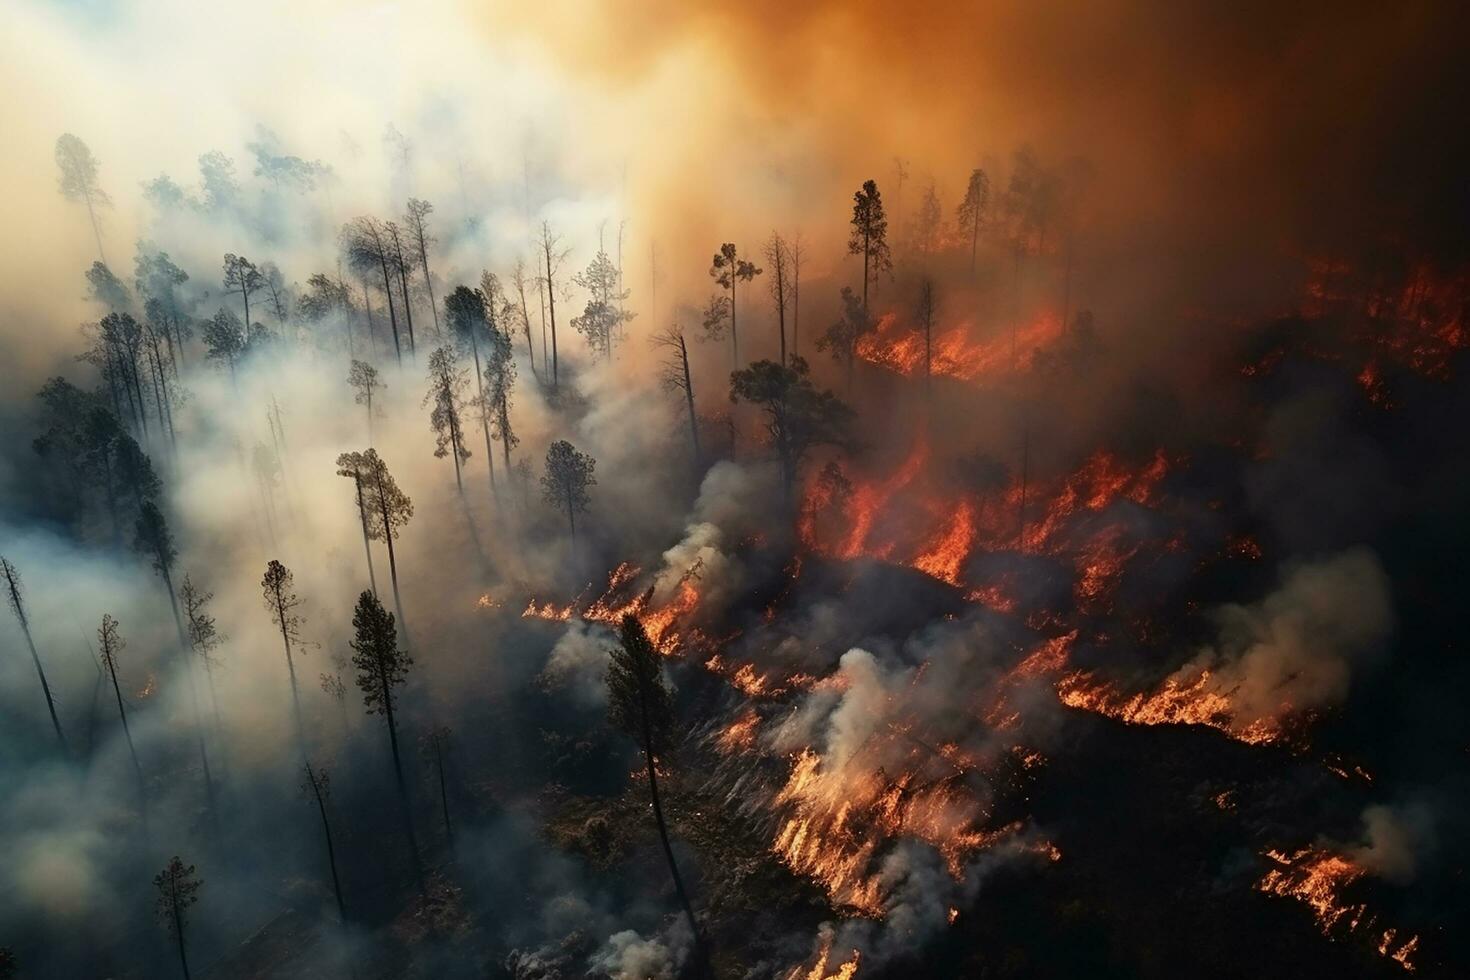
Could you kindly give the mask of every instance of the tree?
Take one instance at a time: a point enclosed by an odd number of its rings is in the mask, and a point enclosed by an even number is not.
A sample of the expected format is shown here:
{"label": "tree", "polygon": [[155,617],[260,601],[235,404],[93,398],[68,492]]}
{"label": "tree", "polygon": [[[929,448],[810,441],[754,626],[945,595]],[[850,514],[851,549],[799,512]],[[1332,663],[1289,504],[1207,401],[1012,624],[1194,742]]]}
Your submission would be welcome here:
{"label": "tree", "polygon": [[462,493],[461,463],[472,456],[464,442],[462,429],[461,408],[468,381],[465,370],[458,364],[453,348],[446,345],[435,349],[429,360],[429,386],[422,403],[423,407],[432,405],[430,417],[431,429],[436,435],[434,456],[438,458],[450,457],[454,463],[457,486]]}
{"label": "tree", "polygon": [[701,457],[697,416],[686,340],[682,330],[676,323],[651,339],[653,345],[666,351],[667,355],[660,368],[660,381],[665,391],[682,391],[687,408],[695,467],[699,469]]}
{"label": "tree", "polygon": [[926,276],[921,281],[916,317],[924,333],[924,375],[926,396],[928,392],[932,376],[932,335],[936,309],[936,303],[933,279]]}
{"label": "tree", "polygon": [[[492,495],[498,495],[496,483],[490,429],[490,414],[485,394],[479,351],[481,343],[489,342],[494,333],[489,324],[490,303],[484,290],[470,288],[462,285],[455,288],[446,299],[445,305],[450,331],[461,352],[468,350],[472,356],[477,393],[473,402],[477,408],[484,436],[487,464]],[[499,289],[493,275],[486,271],[483,278],[487,285]]]}
{"label": "tree", "polygon": [[572,325],[584,338],[594,354],[609,360],[621,326],[633,317],[622,307],[630,292],[621,289],[621,271],[604,249],[600,249],[586,270],[573,276],[573,282],[591,294],[580,317],[573,318]]}
{"label": "tree", "polygon": [[421,749],[433,759],[436,771],[441,807],[447,842],[453,847],[453,833],[447,796],[447,785],[445,771],[445,757],[448,751],[451,730],[444,725],[432,729],[421,738]]}
{"label": "tree", "polygon": [[401,366],[401,350],[396,313],[392,292],[392,279],[390,271],[393,255],[386,228],[382,222],[372,216],[361,216],[345,225],[341,234],[341,239],[349,264],[354,271],[365,278],[375,273],[381,276],[382,289],[387,301],[396,357]]}
{"label": "tree", "polygon": [[280,629],[289,673],[298,738],[304,751],[305,741],[293,655],[293,647],[301,644],[301,627],[304,621],[295,611],[302,601],[294,591],[294,577],[290,570],[279,561],[274,559],[269,562],[261,582],[264,603],[271,617],[272,623]]}
{"label": "tree", "polygon": [[504,301],[497,282],[492,274],[486,273],[482,278],[486,300],[487,322],[489,339],[483,373],[483,386],[481,390],[482,416],[488,416],[491,436],[501,443],[507,472],[511,469],[510,453],[520,441],[513,429],[510,419],[511,396],[517,376],[511,337],[507,320],[513,313],[513,306]]}
{"label": "tree", "polygon": [[141,244],[135,260],[135,289],[145,301],[145,311],[149,319],[159,324],[168,340],[170,358],[176,370],[183,363],[186,341],[193,335],[188,308],[178,290],[190,277],[171,260],[167,253],[147,244]]}
{"label": "tree", "polygon": [[94,233],[101,261],[106,263],[97,211],[111,204],[110,198],[101,188],[98,177],[99,164],[87,145],[73,134],[66,133],[58,138],[55,147],[55,158],[60,172],[59,187],[65,200],[85,203]]}
{"label": "tree", "polygon": [[405,624],[396,572],[396,561],[393,541],[414,514],[412,500],[398,487],[385,462],[374,449],[368,448],[362,455],[362,471],[364,475],[365,498],[369,515],[369,539],[384,540],[387,546],[390,560],[390,572],[399,624]]}
{"label": "tree", "polygon": [[411,256],[406,250],[410,247],[404,230],[394,221],[387,221],[383,226],[386,244],[389,248],[389,265],[397,275],[400,286],[411,358],[416,358],[416,347],[412,317],[412,306],[409,294],[409,281],[414,274]]}
{"label": "tree", "polygon": [[529,360],[533,375],[536,375],[536,366],[525,289],[527,280],[524,259],[518,257],[511,273],[511,281],[517,293],[519,317],[523,332],[526,340]]}
{"label": "tree", "polygon": [[772,273],[769,286],[778,316],[778,329],[780,345],[780,363],[787,363],[786,322],[786,315],[791,285],[789,248],[780,234],[773,231],[763,250],[764,257]]}
{"label": "tree", "polygon": [[203,192],[203,208],[210,212],[220,212],[234,207],[239,192],[239,188],[232,159],[219,151],[210,151],[197,158]]}
{"label": "tree", "polygon": [[225,363],[228,367],[232,381],[236,379],[236,363],[246,350],[246,339],[239,318],[222,306],[213,318],[205,322],[202,337],[207,346],[207,359]]}
{"label": "tree", "polygon": [[141,767],[131,735],[117,674],[119,653],[127,646],[120,632],[118,622],[109,614],[104,614],[101,624],[97,633],[99,644],[101,662],[109,677],[114,690],[117,707],[137,779],[141,813],[146,824],[147,802],[146,786]]}
{"label": "tree", "polygon": [[653,812],[677,896],[696,942],[703,949],[703,938],[673,854],[658,789],[657,761],[665,758],[673,740],[673,713],[672,696],[663,678],[661,657],[637,616],[626,614],[620,622],[620,645],[611,651],[607,676],[609,720],[613,726],[636,740],[643,750]]}
{"label": "tree", "polygon": [[788,250],[791,273],[791,281],[793,328],[792,354],[799,356],[800,352],[799,341],[799,300],[801,279],[800,274],[802,261],[805,257],[805,244],[798,232],[788,243]]}
{"label": "tree", "polygon": [[735,243],[725,242],[713,258],[709,273],[716,283],[729,292],[730,327],[732,340],[732,367],[739,367],[737,303],[736,288],[740,281],[750,282],[756,276],[761,274],[763,270],[752,263],[738,257]]}
{"label": "tree", "polygon": [[343,330],[347,343],[349,359],[355,360],[352,338],[351,317],[354,307],[349,290],[345,283],[324,273],[316,273],[309,277],[306,292],[297,298],[297,312],[302,319],[311,324],[320,324],[335,316],[340,316]]}
{"label": "tree", "polygon": [[88,284],[88,298],[107,308],[111,312],[126,312],[131,303],[131,296],[126,286],[118,276],[101,260],[93,263],[84,274]]}
{"label": "tree", "polygon": [[365,493],[364,477],[367,472],[367,465],[362,453],[356,452],[341,453],[337,459],[337,475],[350,478],[354,481],[357,505],[363,536],[365,553],[372,591],[376,594],[376,584],[369,541],[369,516]]}
{"label": "tree", "polygon": [[976,256],[980,231],[982,226],[988,217],[991,184],[989,178],[983,169],[975,168],[970,175],[965,195],[957,210],[957,220],[961,229],[968,231],[971,239],[971,274],[975,271]]}
{"label": "tree", "polygon": [[340,917],[345,922],[346,918],[345,907],[337,868],[329,818],[326,805],[330,790],[330,772],[324,767],[313,768],[311,762],[303,762],[304,780],[302,786],[303,793],[316,805],[322,824],[332,882]]}
{"label": "tree", "polygon": [[544,474],[541,478],[543,497],[548,504],[565,510],[568,517],[572,539],[575,543],[575,516],[578,511],[586,512],[590,500],[587,490],[597,482],[594,475],[596,461],[590,456],[580,452],[567,440],[558,440],[549,447],[546,458]]}
{"label": "tree", "polygon": [[353,618],[355,637],[349,644],[354,651],[352,662],[357,671],[356,682],[362,693],[367,713],[382,715],[388,731],[398,792],[415,864],[418,872],[418,851],[409,810],[406,784],[402,769],[395,715],[397,688],[404,684],[413,661],[409,655],[398,647],[394,618],[370,592],[363,592],[358,599]]}
{"label": "tree", "polygon": [[867,180],[854,195],[854,204],[851,222],[852,228],[848,244],[848,253],[863,256],[863,287],[862,300],[864,309],[868,309],[869,283],[871,278],[881,272],[891,270],[892,266],[890,250],[887,240],[887,222],[880,194],[874,180]]}
{"label": "tree", "polygon": [[440,325],[427,254],[429,246],[437,241],[428,231],[425,218],[434,211],[432,204],[427,201],[411,197],[407,203],[407,210],[404,218],[409,244],[419,259],[434,321],[436,334],[440,333]]}
{"label": "tree", "polygon": [[223,269],[224,273],[223,286],[227,291],[238,291],[242,299],[244,314],[244,322],[247,333],[252,323],[250,312],[250,296],[265,284],[265,279],[260,270],[247,258],[227,252],[224,257]]}
{"label": "tree", "polygon": [[552,385],[554,391],[558,389],[559,381],[559,366],[556,327],[555,304],[556,275],[562,264],[570,253],[570,249],[561,249],[561,237],[553,234],[548,222],[543,221],[541,232],[537,245],[544,259],[544,281],[546,285],[550,309]]}
{"label": "tree", "polygon": [[32,635],[24,603],[21,578],[16,568],[7,558],[0,556],[0,575],[4,580],[3,584],[10,607],[20,626],[35,666],[47,706],[60,747],[64,753],[67,747],[51,690]]}
{"label": "tree", "polygon": [[746,369],[731,373],[731,402],[745,401],[761,407],[766,417],[765,428],[776,450],[786,497],[789,503],[800,464],[812,447],[822,444],[843,445],[847,440],[847,431],[853,417],[853,411],[829,391],[816,389],[808,377],[808,367],[804,359],[794,356],[788,367],[766,360],[758,361]]}
{"label": "tree", "polygon": [[181,643],[184,638],[182,622],[179,618],[171,581],[171,570],[178,555],[170,531],[162,513],[152,500],[146,499],[141,504],[139,516],[135,524],[134,548],[142,555],[149,559],[155,572],[160,576],[169,594]]}
{"label": "tree", "polygon": [[935,183],[931,180],[926,186],[914,224],[914,245],[921,254],[928,255],[938,251],[941,239],[942,221],[942,207]]}
{"label": "tree", "polygon": [[387,386],[380,379],[378,370],[371,364],[362,360],[352,359],[347,382],[355,391],[354,400],[356,404],[364,405],[367,411],[369,443],[373,441],[372,429],[374,392]]}
{"label": "tree", "polygon": [[219,662],[214,652],[227,638],[218,631],[215,617],[209,613],[209,604],[214,597],[213,593],[196,587],[186,573],[179,594],[184,605],[186,628],[191,650],[204,666],[216,727],[221,728],[222,724],[216,688],[213,682],[213,669]]}
{"label": "tree", "polygon": [[188,920],[188,909],[197,902],[202,880],[197,877],[194,865],[185,866],[177,854],[156,877],[152,881],[159,894],[155,907],[156,914],[167,930],[175,938],[185,980],[189,980],[190,975],[186,953],[185,932]]}
{"label": "tree", "polygon": [[842,314],[818,340],[816,346],[819,351],[830,351],[833,358],[844,364],[847,381],[847,391],[851,392],[857,346],[862,337],[875,328],[868,314],[866,303],[859,301],[849,286],[841,289]]}

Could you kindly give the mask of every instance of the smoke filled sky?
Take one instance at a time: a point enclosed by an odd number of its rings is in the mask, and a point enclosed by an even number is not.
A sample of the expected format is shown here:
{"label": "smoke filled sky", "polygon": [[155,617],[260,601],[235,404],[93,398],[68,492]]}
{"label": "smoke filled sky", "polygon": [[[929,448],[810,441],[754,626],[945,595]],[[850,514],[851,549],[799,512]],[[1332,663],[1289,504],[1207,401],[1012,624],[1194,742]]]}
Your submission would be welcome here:
{"label": "smoke filled sky", "polygon": [[0,978],[89,977],[881,980],[893,977],[1466,976],[1470,822],[1461,602],[1470,573],[1470,373],[1469,8],[1459,3],[781,2],[7,0],[0,8],[0,189],[0,809]]}

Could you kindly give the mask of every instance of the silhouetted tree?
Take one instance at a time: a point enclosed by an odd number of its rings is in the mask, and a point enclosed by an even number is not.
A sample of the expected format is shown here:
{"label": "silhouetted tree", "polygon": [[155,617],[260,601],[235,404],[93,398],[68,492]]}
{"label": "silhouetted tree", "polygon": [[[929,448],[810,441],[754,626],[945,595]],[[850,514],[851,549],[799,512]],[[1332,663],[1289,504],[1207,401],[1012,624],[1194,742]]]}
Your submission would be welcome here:
{"label": "silhouetted tree", "polygon": [[190,907],[197,902],[202,880],[197,877],[194,865],[185,866],[177,854],[160,873],[154,877],[153,882],[159,894],[155,907],[156,915],[170,934],[174,936],[185,980],[189,980],[190,974],[187,960],[185,935]]}
{"label": "silhouetted tree", "polygon": [[657,761],[665,758],[673,741],[673,715],[672,696],[663,678],[661,657],[636,615],[626,614],[620,622],[620,645],[611,651],[607,676],[609,720],[615,727],[636,740],[643,750],[653,812],[677,896],[697,944],[703,948],[703,937],[674,856],[658,790]]}
{"label": "silhouetted tree", "polygon": [[510,406],[517,373],[508,321],[515,309],[505,301],[494,276],[487,272],[482,278],[483,290],[486,300],[487,322],[489,338],[483,372],[483,386],[480,392],[482,415],[488,417],[491,436],[501,443],[507,472],[511,468],[510,452],[520,443],[510,421]]}
{"label": "silhouetted tree", "polygon": [[117,707],[137,779],[141,813],[146,824],[147,804],[146,786],[141,767],[131,735],[124,702],[117,677],[118,657],[126,644],[120,633],[118,623],[109,613],[104,615],[97,634],[99,643],[99,657],[111,681],[115,695]]}
{"label": "silhouetted tree", "polygon": [[362,453],[349,452],[340,454],[337,459],[337,475],[353,479],[357,504],[363,536],[364,546],[372,590],[376,595],[376,585],[369,541],[369,515],[364,484],[365,474],[371,479],[371,474],[367,473],[367,466]]}
{"label": "silhouetted tree", "polygon": [[572,326],[583,336],[594,355],[610,360],[621,326],[633,316],[622,308],[629,293],[621,288],[621,272],[604,249],[600,249],[585,271],[573,275],[573,282],[591,293],[581,316],[572,318]]}
{"label": "silhouetted tree", "polygon": [[789,247],[780,234],[773,231],[763,250],[763,254],[772,274],[768,283],[778,316],[778,328],[780,347],[780,363],[787,363],[786,316],[791,286]]}
{"label": "silhouetted tree", "polygon": [[353,618],[355,636],[350,645],[354,652],[352,662],[357,671],[356,679],[368,714],[380,714],[384,719],[388,732],[398,792],[415,864],[415,871],[419,872],[417,843],[414,836],[399,748],[395,711],[398,687],[404,683],[413,659],[398,647],[394,618],[370,592],[363,592],[358,599]]}
{"label": "silhouetted tree", "polygon": [[324,767],[313,768],[309,760],[303,764],[304,779],[301,790],[317,807],[322,824],[332,881],[340,918],[346,920],[345,906],[336,863],[331,828],[326,805],[330,792],[330,772]]}
{"label": "silhouetted tree", "polygon": [[556,275],[571,250],[561,248],[561,237],[553,234],[548,222],[543,221],[539,240],[536,247],[541,251],[544,262],[542,279],[545,281],[550,313],[552,382],[553,390],[557,390],[559,383],[559,364],[556,328],[555,305]]}
{"label": "silhouetted tree", "polygon": [[188,645],[171,578],[171,570],[178,555],[164,515],[152,500],[145,500],[141,505],[138,519],[135,525],[134,547],[142,555],[146,556],[159,576],[167,592],[176,627],[181,649]]}
{"label": "silhouetted tree", "polygon": [[536,375],[536,365],[525,290],[527,279],[524,259],[518,257],[512,270],[511,281],[517,293],[519,319],[527,344],[528,356],[533,375]]}
{"label": "silhouetted tree", "polygon": [[205,322],[202,337],[207,346],[207,358],[214,361],[227,363],[232,382],[236,379],[236,363],[246,350],[246,337],[239,320],[233,313],[222,307],[213,318]]}
{"label": "silhouetted tree", "polygon": [[856,356],[856,348],[862,337],[874,329],[873,321],[869,317],[865,301],[859,301],[849,286],[841,289],[842,316],[833,322],[818,340],[816,346],[819,351],[830,351],[833,358],[844,364],[847,390],[851,392]]}
{"label": "silhouetted tree", "polygon": [[874,181],[868,179],[854,195],[854,204],[851,222],[852,230],[848,244],[849,254],[863,256],[863,284],[862,301],[864,310],[868,308],[869,283],[871,278],[880,272],[892,270],[890,249],[887,240],[887,222],[880,194]]}
{"label": "silhouetted tree", "polygon": [[219,212],[234,208],[239,194],[239,188],[232,159],[218,150],[206,152],[197,159],[203,191],[203,209],[210,212]]}
{"label": "silhouetted tree", "polygon": [[738,340],[737,286],[740,281],[749,282],[764,271],[747,260],[739,258],[735,244],[727,242],[722,244],[719,251],[714,254],[709,273],[716,283],[728,291],[729,299],[730,328],[732,340],[732,367],[739,367]]}
{"label": "silhouetted tree", "polygon": [[380,380],[379,373],[373,365],[364,361],[352,359],[347,382],[355,391],[354,400],[356,404],[364,405],[367,411],[369,443],[373,442],[372,423],[374,414],[373,403],[374,391],[386,388],[386,384]]}
{"label": "silhouetted tree", "polygon": [[53,696],[32,635],[24,603],[21,578],[16,568],[7,558],[0,556],[0,575],[4,580],[3,584],[8,602],[22,630],[36,669],[46,703],[60,747],[65,752],[67,746],[59,720]]}
{"label": "silhouetted tree", "polygon": [[411,499],[399,489],[385,462],[373,449],[369,448],[362,455],[367,507],[369,515],[369,537],[374,540],[384,540],[387,546],[390,560],[390,574],[400,626],[404,623],[396,569],[394,542],[401,529],[412,518],[414,511]]}
{"label": "silhouetted tree", "polygon": [[306,292],[297,298],[297,312],[302,319],[311,324],[320,324],[334,317],[340,317],[350,359],[355,360],[351,326],[351,315],[355,308],[349,289],[343,281],[323,273],[316,273],[308,278]]}
{"label": "silhouetted tree", "polygon": [[389,249],[389,265],[399,280],[411,358],[416,358],[416,343],[414,333],[412,315],[412,306],[409,293],[409,282],[414,274],[410,243],[404,230],[395,221],[389,221],[383,224],[384,240]]}
{"label": "silhouetted tree", "polygon": [[791,288],[793,329],[792,354],[800,356],[799,337],[799,302],[801,278],[800,273],[802,262],[805,257],[805,245],[799,232],[788,241],[788,251],[791,274]]}
{"label": "silhouetted tree", "polygon": [[293,645],[300,647],[301,637],[300,630],[303,620],[295,611],[302,601],[294,591],[294,577],[290,570],[279,561],[272,559],[268,564],[262,580],[263,600],[273,623],[281,632],[292,692],[294,714],[299,740],[304,752],[305,744],[296,674],[294,668]]}
{"label": "silhouetted tree", "polygon": [[666,351],[667,355],[660,365],[660,382],[666,391],[682,391],[687,408],[695,467],[697,471],[701,464],[698,420],[695,408],[695,401],[686,340],[682,330],[677,323],[651,338],[653,345]]}
{"label": "silhouetted tree", "polygon": [[571,536],[575,543],[575,513],[586,510],[590,501],[587,489],[597,483],[594,475],[595,461],[591,456],[580,452],[567,440],[558,440],[549,447],[546,458],[544,475],[540,478],[545,502],[565,511],[568,517]]}
{"label": "silhouetted tree", "polygon": [[922,255],[930,255],[938,250],[941,242],[942,220],[942,209],[936,185],[931,179],[926,187],[914,220],[912,242],[914,248]]}
{"label": "silhouetted tree", "polygon": [[396,357],[401,365],[401,348],[395,307],[392,292],[393,285],[391,271],[394,255],[385,224],[370,216],[361,216],[344,226],[341,238],[349,264],[359,275],[366,276],[376,274],[381,277],[382,287],[388,306]]}
{"label": "silhouetted tree", "polygon": [[433,760],[435,766],[443,820],[448,844],[453,847],[453,833],[447,796],[447,786],[445,770],[445,757],[448,751],[451,730],[445,726],[438,726],[424,734],[421,739],[421,750]]}
{"label": "silhouetted tree", "polygon": [[244,322],[247,333],[252,323],[250,312],[250,296],[264,285],[264,277],[256,265],[243,256],[227,253],[224,257],[223,270],[223,287],[228,291],[239,293],[243,302]]}
{"label": "silhouetted tree", "polygon": [[407,208],[404,218],[409,246],[419,259],[434,321],[436,334],[440,333],[440,323],[427,254],[429,246],[437,241],[428,231],[426,219],[434,210],[432,204],[427,201],[411,197],[407,203]]}
{"label": "silhouetted tree", "polygon": [[213,682],[213,670],[219,663],[215,651],[227,638],[218,631],[215,618],[208,610],[214,594],[196,587],[192,582],[190,576],[186,573],[179,594],[184,606],[186,628],[191,650],[204,667],[216,728],[222,730],[222,720],[215,686]]}
{"label": "silhouetted tree", "polygon": [[916,318],[924,334],[924,374],[926,395],[929,389],[932,376],[932,337],[936,308],[934,284],[932,278],[926,276],[921,280],[916,314]]}
{"label": "silhouetted tree", "polygon": [[[473,403],[477,407],[484,437],[488,472],[492,495],[498,494],[496,483],[490,428],[490,415],[484,389],[484,377],[481,372],[480,346],[491,341],[492,331],[489,321],[489,303],[485,291],[461,285],[455,288],[445,300],[446,316],[451,333],[461,353],[467,350],[472,356],[477,393]],[[488,285],[496,285],[493,276],[487,272],[484,277]]]}
{"label": "silhouetted tree", "polygon": [[801,462],[812,447],[821,444],[845,444],[853,411],[829,391],[816,389],[808,377],[808,367],[804,359],[794,355],[788,367],[765,360],[756,362],[746,369],[731,373],[731,402],[746,401],[761,407],[766,417],[765,427],[776,450],[786,497],[789,502]]}
{"label": "silhouetted tree", "polygon": [[970,175],[965,195],[956,212],[959,227],[968,232],[971,239],[971,273],[975,271],[976,258],[980,231],[988,216],[991,186],[989,178],[983,169],[975,168]]}
{"label": "silhouetted tree", "polygon": [[423,407],[432,405],[430,417],[431,428],[436,437],[434,454],[436,458],[450,457],[454,462],[457,488],[462,492],[461,464],[472,456],[464,442],[461,412],[464,393],[468,386],[466,372],[458,364],[453,348],[446,345],[435,349],[430,357],[428,374],[429,386],[422,403]]}
{"label": "silhouetted tree", "polygon": [[98,177],[99,164],[86,144],[73,134],[66,133],[58,138],[55,147],[55,157],[60,172],[59,183],[60,190],[65,200],[85,203],[94,233],[101,261],[106,263],[97,211],[103,207],[110,206],[110,198],[101,188]]}

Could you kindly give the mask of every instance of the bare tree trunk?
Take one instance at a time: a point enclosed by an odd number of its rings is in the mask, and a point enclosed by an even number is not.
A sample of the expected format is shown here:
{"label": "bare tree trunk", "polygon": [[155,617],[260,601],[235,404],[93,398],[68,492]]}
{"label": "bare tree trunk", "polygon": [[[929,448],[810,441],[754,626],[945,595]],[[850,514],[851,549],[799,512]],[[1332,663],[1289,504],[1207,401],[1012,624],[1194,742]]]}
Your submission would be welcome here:
{"label": "bare tree trunk", "polygon": [[557,390],[559,386],[559,365],[556,330],[554,284],[551,267],[550,244],[548,243],[545,249],[546,254],[547,282],[547,294],[549,302],[550,318],[553,390]]}
{"label": "bare tree trunk", "polygon": [[684,337],[680,332],[679,337],[679,346],[691,435],[696,471],[700,468],[702,459],[699,437],[698,424],[692,387],[692,380],[687,353],[687,344]]}
{"label": "bare tree trunk", "polygon": [[170,884],[170,897],[177,947],[185,980],[190,980],[190,973],[187,960],[184,933],[184,926],[178,904],[179,900],[174,882]]}
{"label": "bare tree trunk", "polygon": [[390,738],[390,743],[398,793],[405,830],[410,847],[414,870],[420,890],[424,891],[424,882],[421,861],[402,766],[393,708],[392,692],[386,674],[380,673],[384,711]]}
{"label": "bare tree trunk", "polygon": [[472,329],[470,334],[482,426],[485,443],[487,464],[492,497],[492,501],[498,505],[499,501],[493,458],[492,442],[488,425],[488,407],[484,402],[483,378],[479,359],[477,342]]}
{"label": "bare tree trunk", "polygon": [[[704,940],[676,862],[669,837],[658,790],[655,757],[652,746],[652,727],[648,711],[647,692],[643,691],[640,695],[644,751],[652,806],[662,845],[678,899],[685,915],[701,959],[707,956]],[[709,969],[705,963],[706,974]]]}
{"label": "bare tree trunk", "polygon": [[433,740],[440,792],[442,813],[448,844],[453,847],[453,834],[447,797],[447,788],[444,769],[442,745],[437,735]]}
{"label": "bare tree trunk", "polygon": [[90,189],[85,192],[85,199],[91,224],[93,229],[102,265],[107,265],[100,232],[100,226],[98,222]]}
{"label": "bare tree trunk", "polygon": [[354,479],[364,544],[365,554],[370,577],[370,582],[373,594],[377,594],[375,575],[371,554],[365,505],[360,474],[354,470]]}
{"label": "bare tree trunk", "polygon": [[329,820],[316,774],[308,767],[309,782],[314,795],[323,827],[324,837],[335,896],[341,920],[346,921],[345,905],[339,878]]}
{"label": "bare tree trunk", "polygon": [[140,803],[140,813],[145,826],[147,822],[147,800],[146,785],[141,767],[131,735],[127,719],[124,705],[114,667],[109,656],[105,662],[110,676],[122,725],[137,779]]}
{"label": "bare tree trunk", "polygon": [[31,660],[35,665],[35,675],[41,679],[41,693],[46,699],[46,710],[51,712],[51,727],[56,730],[56,740],[62,748],[63,755],[66,751],[66,736],[62,734],[62,722],[56,715],[56,698],[51,697],[51,685],[46,679],[46,670],[41,665],[41,655],[35,652],[35,641],[31,637],[31,623],[21,616],[21,632],[25,634],[25,645],[31,647]]}
{"label": "bare tree trunk", "polygon": [[397,361],[401,367],[401,349],[395,308],[393,303],[391,279],[388,269],[385,256],[380,255],[380,264],[384,285],[385,295],[388,305]]}

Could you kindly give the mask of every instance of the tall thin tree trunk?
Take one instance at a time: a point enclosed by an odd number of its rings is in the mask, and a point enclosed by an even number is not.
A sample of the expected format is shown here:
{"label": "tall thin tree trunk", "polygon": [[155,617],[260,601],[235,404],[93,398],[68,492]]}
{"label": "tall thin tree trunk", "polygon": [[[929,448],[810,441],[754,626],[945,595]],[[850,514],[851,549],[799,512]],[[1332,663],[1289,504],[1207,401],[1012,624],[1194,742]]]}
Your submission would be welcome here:
{"label": "tall thin tree trunk", "polygon": [[[640,695],[640,700],[645,758],[652,805],[663,849],[669,868],[678,900],[684,912],[694,940],[702,958],[705,954],[703,938],[674,856],[659,796],[654,752],[652,745],[652,727],[648,709],[648,694],[644,690]],[[645,683],[640,675],[640,686]]]}
{"label": "tall thin tree trunk", "polygon": [[380,265],[383,279],[385,295],[388,305],[397,362],[401,365],[401,349],[395,308],[393,303],[391,279],[387,266],[385,257],[380,256]]}
{"label": "tall thin tree trunk", "polygon": [[393,708],[392,691],[386,674],[380,673],[384,711],[390,738],[390,743],[398,793],[405,830],[410,846],[414,869],[421,893],[424,889],[422,866],[402,766]]}
{"label": "tall thin tree trunk", "polygon": [[399,625],[405,636],[405,646],[407,637],[406,623],[402,608],[398,580],[396,572],[396,560],[393,542],[393,533],[394,529],[391,523],[386,501],[383,497],[380,481],[378,489],[379,498],[382,503],[382,514],[384,522],[384,533],[390,560],[390,577],[393,589],[394,599]]}
{"label": "tall thin tree trunk", "polygon": [[411,357],[416,363],[416,348],[413,327],[411,307],[407,284],[405,267],[400,254],[398,263],[400,283],[405,311],[405,317],[410,349]]}
{"label": "tall thin tree trunk", "polygon": [[85,199],[91,224],[94,231],[94,234],[99,252],[99,256],[104,266],[107,265],[100,232],[100,226],[96,215],[91,192],[88,189],[85,193]]}
{"label": "tall thin tree trunk", "polygon": [[305,755],[306,746],[303,720],[299,698],[299,689],[291,650],[290,633],[286,626],[287,614],[278,590],[276,596],[277,613],[280,624],[291,687],[293,702],[293,711],[301,752]]}
{"label": "tall thin tree trunk", "polygon": [[557,390],[559,386],[559,363],[557,341],[555,311],[554,281],[552,277],[549,244],[546,248],[547,288],[547,294],[549,303],[550,317],[553,390]]}
{"label": "tall thin tree trunk", "polygon": [[[18,618],[36,669],[43,693],[58,741],[64,754],[67,750],[67,745],[59,719],[51,689],[31,633],[27,617],[19,614]],[[11,589],[15,590],[12,582]]]}
{"label": "tall thin tree trunk", "polygon": [[692,379],[687,354],[687,344],[684,337],[680,332],[679,337],[679,345],[686,397],[686,402],[689,418],[692,444],[696,471],[700,468],[702,457],[699,440],[698,422],[695,407],[695,402],[692,390]]}
{"label": "tall thin tree trunk", "polygon": [[375,597],[377,593],[375,575],[371,554],[365,505],[360,474],[354,470],[354,479],[364,544],[365,553],[372,591]]}
{"label": "tall thin tree trunk", "polygon": [[179,909],[176,883],[171,881],[170,888],[170,897],[177,947],[185,980],[190,980],[190,973],[186,953],[186,948],[184,936],[184,924]]}
{"label": "tall thin tree trunk", "polygon": [[121,722],[129,749],[138,785],[140,804],[140,811],[145,827],[147,822],[147,798],[146,785],[137,753],[132,739],[124,705],[114,667],[109,656],[106,662],[114,691]]}
{"label": "tall thin tree trunk", "polygon": [[433,741],[441,801],[441,807],[447,840],[452,849],[453,843],[453,833],[447,797],[447,786],[445,777],[442,746],[439,738],[435,737]]}
{"label": "tall thin tree trunk", "polygon": [[316,776],[313,772],[308,778],[315,797],[323,827],[324,837],[335,896],[341,920],[346,921],[345,905],[339,878],[329,820]]}
{"label": "tall thin tree trunk", "polygon": [[470,335],[475,372],[482,427],[485,442],[487,465],[492,496],[492,501],[498,505],[499,501],[497,484],[493,459],[492,441],[488,424],[488,414],[489,406],[484,403],[483,377],[478,352],[478,346],[472,329]]}

